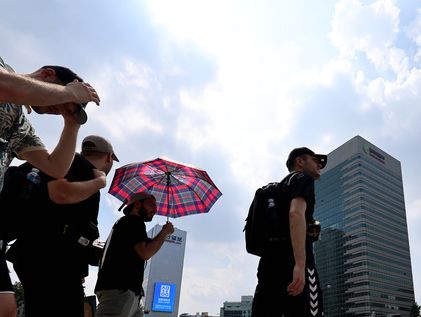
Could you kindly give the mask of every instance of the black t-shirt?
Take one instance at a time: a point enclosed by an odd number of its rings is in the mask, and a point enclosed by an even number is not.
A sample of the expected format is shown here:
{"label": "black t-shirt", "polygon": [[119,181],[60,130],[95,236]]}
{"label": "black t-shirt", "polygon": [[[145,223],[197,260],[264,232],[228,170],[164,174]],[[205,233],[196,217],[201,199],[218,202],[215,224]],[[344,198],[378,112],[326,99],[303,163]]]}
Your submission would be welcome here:
{"label": "black t-shirt", "polygon": [[[98,191],[88,198],[76,204],[68,204],[60,205],[52,203],[52,211],[56,216],[56,222],[61,233],[65,231],[65,235],[59,235],[59,241],[64,260],[71,262],[71,268],[80,272],[81,276],[87,276],[89,271],[88,262],[88,256],[89,248],[80,244],[77,240],[79,236],[87,237],[91,242],[99,236],[92,236],[93,232],[96,228],[99,209],[100,197],[100,192]],[[65,178],[70,182],[80,182],[94,179],[94,175],[93,171],[96,167],[81,155],[76,154],[70,169]]]}
{"label": "black t-shirt", "polygon": [[[304,172],[293,172],[285,177],[278,185],[279,196],[273,197],[276,199],[275,204],[279,206],[279,211],[274,218],[271,223],[274,232],[278,232],[278,234],[282,239],[286,245],[290,246],[290,236],[289,213],[292,200],[299,197],[303,198],[306,202],[305,218],[307,223],[311,222],[313,218],[315,200],[314,187],[314,179],[308,174]],[[266,253],[271,254],[278,253],[279,247],[278,242],[274,241],[268,245]],[[308,240],[307,246],[310,250],[311,246],[310,240]]]}
{"label": "black t-shirt", "polygon": [[[76,204],[69,204],[59,205],[52,203],[52,208],[56,210],[58,218],[61,224],[67,224],[80,225],[88,223],[86,222],[91,222],[97,225],[97,219],[99,210],[100,192],[98,191],[88,198]],[[95,179],[93,171],[96,167],[89,162],[89,161],[79,154],[76,154],[70,169],[65,178],[70,182],[81,182]]]}
{"label": "black t-shirt", "polygon": [[147,234],[145,224],[140,217],[133,215],[128,215],[121,218],[115,223],[104,248],[104,253],[98,274],[97,285],[96,283],[95,291],[105,290],[110,289],[131,290],[137,294],[141,293],[144,274],[145,261],[137,254],[134,248],[137,243],[141,241],[149,241]]}
{"label": "black t-shirt", "polygon": [[293,172],[285,177],[279,184],[278,188],[280,195],[277,196],[276,204],[280,206],[280,214],[278,215],[279,219],[275,221],[280,225],[278,231],[288,240],[290,236],[289,219],[289,213],[292,200],[299,197],[303,198],[306,202],[306,208],[305,215],[307,223],[311,222],[313,218],[315,200],[314,187],[314,178],[303,172]]}
{"label": "black t-shirt", "polygon": [[[75,204],[56,204],[49,199],[47,188],[48,181],[55,180],[43,173],[40,173],[43,188],[38,196],[33,210],[28,215],[23,238],[18,239],[15,248],[16,256],[23,261],[36,257],[41,262],[56,265],[71,273],[77,274],[80,277],[88,275],[88,259],[87,248],[82,246],[76,241],[69,239],[69,235],[62,235],[67,224],[68,228],[67,232],[77,236],[79,230],[84,230],[91,222],[96,226],[99,207],[100,195],[99,191],[85,200]],[[65,178],[70,182],[85,181],[94,179],[93,169],[96,169],[90,162],[77,152],[69,170]]]}
{"label": "black t-shirt", "polygon": [[314,180],[311,176],[304,172],[302,172],[292,176],[290,180],[289,190],[290,200],[300,197],[305,199],[307,206],[305,213],[306,221],[308,223],[313,220],[314,207],[315,203],[314,184]]}

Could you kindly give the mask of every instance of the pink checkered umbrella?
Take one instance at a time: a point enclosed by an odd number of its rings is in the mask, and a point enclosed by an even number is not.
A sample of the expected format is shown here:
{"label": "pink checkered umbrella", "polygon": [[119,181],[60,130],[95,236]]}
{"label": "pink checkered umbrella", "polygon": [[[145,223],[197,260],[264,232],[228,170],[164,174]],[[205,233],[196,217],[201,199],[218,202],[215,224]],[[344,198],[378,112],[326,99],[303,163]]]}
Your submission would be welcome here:
{"label": "pink checkered umbrella", "polygon": [[175,218],[188,215],[208,212],[215,202],[222,194],[205,171],[198,168],[175,162],[167,159],[158,158],[153,160],[139,163],[132,163],[116,169],[109,193],[125,204],[131,195],[138,192],[147,192],[155,196],[157,203],[157,214],[169,217]]}

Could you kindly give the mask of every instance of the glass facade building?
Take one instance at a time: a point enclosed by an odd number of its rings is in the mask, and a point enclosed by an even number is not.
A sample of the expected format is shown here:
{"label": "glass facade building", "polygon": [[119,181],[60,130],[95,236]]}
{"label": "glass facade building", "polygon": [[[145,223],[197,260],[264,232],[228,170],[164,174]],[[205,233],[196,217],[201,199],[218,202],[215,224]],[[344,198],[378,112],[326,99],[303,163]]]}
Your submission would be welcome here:
{"label": "glass facade building", "polygon": [[316,182],[316,201],[315,218],[321,222],[322,226],[321,240],[315,243],[316,260],[322,287],[326,317],[371,316],[384,317],[407,316],[414,301],[414,294],[404,197],[400,162],[361,137],[356,136],[335,150],[328,154],[328,161],[320,180]]}

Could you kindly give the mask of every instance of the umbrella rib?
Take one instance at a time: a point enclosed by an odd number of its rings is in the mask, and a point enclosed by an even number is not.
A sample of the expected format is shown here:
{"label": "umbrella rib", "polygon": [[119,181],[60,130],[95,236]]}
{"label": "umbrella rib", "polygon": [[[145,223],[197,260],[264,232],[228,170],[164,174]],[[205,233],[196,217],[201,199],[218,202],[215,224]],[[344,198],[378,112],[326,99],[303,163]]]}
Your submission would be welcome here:
{"label": "umbrella rib", "polygon": [[217,187],[210,178],[200,173],[193,175],[189,175],[181,174],[173,175],[174,177],[178,177],[187,179],[191,178],[195,179],[199,179],[205,182],[211,186],[214,187],[219,190]]}
{"label": "umbrella rib", "polygon": [[[162,161],[168,172],[170,172],[171,175],[176,174],[178,175],[176,176],[191,177],[196,177],[204,180],[207,181],[205,177],[200,173],[198,173],[199,175],[192,176],[184,175],[186,174],[181,174],[179,171],[184,169],[195,170],[203,172],[201,169],[194,167],[185,166],[176,162],[169,161],[167,162],[166,160],[162,160]],[[170,171],[169,167],[173,167],[175,169],[172,171]],[[175,164],[176,165],[169,165],[168,162]],[[157,168],[156,168],[154,169],[161,170]]]}

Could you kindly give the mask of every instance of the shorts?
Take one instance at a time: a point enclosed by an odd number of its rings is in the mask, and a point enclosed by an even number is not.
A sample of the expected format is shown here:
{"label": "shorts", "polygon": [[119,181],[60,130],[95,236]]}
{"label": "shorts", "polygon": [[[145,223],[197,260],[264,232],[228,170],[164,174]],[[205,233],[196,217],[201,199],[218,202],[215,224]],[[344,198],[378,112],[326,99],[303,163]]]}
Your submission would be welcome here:
{"label": "shorts", "polygon": [[95,316],[98,317],[110,317],[114,316],[117,317],[121,316],[134,317],[144,317],[143,307],[140,302],[140,296],[135,294],[132,290],[126,290],[112,289],[108,290],[97,291],[96,293],[99,302],[97,308]]}
{"label": "shorts", "polygon": [[252,317],[320,317],[324,316],[323,307],[323,301],[318,274],[313,261],[307,262],[305,275],[306,283],[303,292],[295,297],[288,294],[287,289],[293,278],[294,261],[292,256],[286,256],[283,258],[261,258],[258,271],[258,284],[254,296],[252,307]]}
{"label": "shorts", "polygon": [[[14,291],[10,276],[5,257],[5,250],[4,250],[0,247],[0,293],[14,293]],[[0,241],[0,245],[2,244],[2,241]]]}

